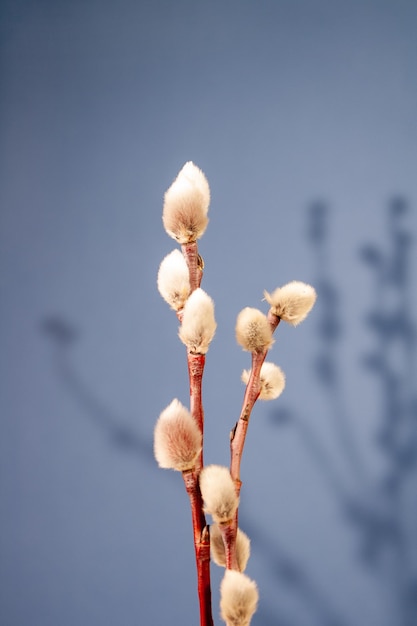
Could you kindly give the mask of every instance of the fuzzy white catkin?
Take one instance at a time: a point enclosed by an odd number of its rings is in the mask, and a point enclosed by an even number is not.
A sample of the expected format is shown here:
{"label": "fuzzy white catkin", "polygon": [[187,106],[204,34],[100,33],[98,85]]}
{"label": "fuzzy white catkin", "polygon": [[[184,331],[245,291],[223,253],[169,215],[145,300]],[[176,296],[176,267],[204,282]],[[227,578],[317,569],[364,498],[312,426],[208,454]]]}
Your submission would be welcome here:
{"label": "fuzzy white catkin", "polygon": [[249,626],[251,619],[257,608],[259,596],[256,583],[244,574],[233,570],[226,570],[220,588],[220,602],[221,616],[228,626]]}
{"label": "fuzzy white catkin", "polygon": [[[226,565],[226,557],[225,548],[222,535],[218,524],[214,524],[210,526],[210,541],[211,555],[213,560],[218,566],[225,567]],[[250,555],[250,539],[245,533],[238,528],[236,539],[236,554],[238,566],[240,571],[243,572],[246,568]]]}
{"label": "fuzzy white catkin", "polygon": [[227,467],[216,465],[209,465],[204,468],[200,475],[200,488],[204,502],[205,512],[211,515],[214,521],[218,523],[229,521],[233,518],[238,507],[239,499],[236,493],[234,483],[229,471]]}
{"label": "fuzzy white catkin", "polygon": [[312,308],[316,300],[316,291],[311,285],[298,281],[293,281],[281,287],[276,289],[270,294],[264,290],[264,296],[271,307],[272,313],[293,326],[297,325],[305,319]]}
{"label": "fuzzy white catkin", "polygon": [[207,214],[210,201],[210,191],[207,179],[202,171],[190,161],[186,163],[179,173],[176,179],[165,193],[162,219],[165,230],[172,237],[182,244],[196,240],[202,236],[208,224]]}
{"label": "fuzzy white catkin", "polygon": [[164,299],[170,306],[173,309],[177,311],[183,307],[190,293],[190,289],[189,270],[185,259],[180,250],[175,249],[164,258],[161,263],[158,271],[157,284],[159,292]]}
{"label": "fuzzy white catkin", "polygon": [[160,415],[157,421],[154,432],[154,452],[156,460],[161,468],[172,469],[179,471],[185,471],[194,467],[197,457],[201,450],[202,446],[202,435],[196,423],[187,408],[180,403],[176,398],[171,403]]}
{"label": "fuzzy white catkin", "polygon": [[[276,364],[269,362],[264,362],[261,368],[260,375],[260,379],[261,389],[259,399],[264,400],[270,400],[278,398],[281,394],[285,387],[285,376],[283,371]],[[251,370],[244,370],[242,373],[242,380],[244,384],[247,384],[250,378]]]}
{"label": "fuzzy white catkin", "polygon": [[203,289],[197,288],[190,296],[186,302],[183,311],[182,323],[179,329],[179,337],[191,353],[202,354],[206,353],[214,336],[216,328],[216,323],[214,315],[214,305],[213,301]]}
{"label": "fuzzy white catkin", "polygon": [[238,315],[235,329],[237,342],[241,345],[243,349],[252,352],[262,352],[270,348],[273,343],[272,332],[266,316],[259,310],[255,308],[246,307]]}

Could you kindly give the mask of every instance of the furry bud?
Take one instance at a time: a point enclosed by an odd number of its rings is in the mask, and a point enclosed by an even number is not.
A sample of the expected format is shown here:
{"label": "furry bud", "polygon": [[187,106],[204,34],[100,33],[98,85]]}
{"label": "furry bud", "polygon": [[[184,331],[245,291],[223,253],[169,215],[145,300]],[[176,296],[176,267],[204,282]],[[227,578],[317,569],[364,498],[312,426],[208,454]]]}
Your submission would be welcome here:
{"label": "furry bud", "polygon": [[176,311],[182,309],[190,293],[189,270],[185,259],[182,253],[177,249],[175,249],[163,259],[160,265],[158,273],[157,284],[159,292],[166,302]]}
{"label": "furry bud", "polygon": [[271,312],[278,317],[294,326],[296,326],[305,319],[312,308],[316,300],[316,293],[313,287],[305,283],[297,281],[293,281],[277,289],[270,294],[264,290],[264,296],[271,307]]}
{"label": "furry bud", "polygon": [[256,583],[249,578],[243,573],[232,570],[226,570],[220,588],[220,601],[221,617],[225,621],[227,626],[249,626],[251,619],[257,608],[258,600],[259,596]]}
{"label": "furry bud", "polygon": [[[261,367],[260,376],[261,391],[260,392],[259,399],[264,400],[270,400],[278,398],[284,389],[285,387],[285,376],[282,370],[276,365],[270,362],[264,362]],[[242,374],[242,380],[244,384],[247,384],[250,378],[251,370],[244,370]]]}
{"label": "furry bud", "polygon": [[206,353],[214,336],[216,328],[216,324],[214,316],[214,305],[213,301],[204,290],[198,287],[190,296],[186,302],[183,311],[182,323],[179,332],[179,337],[191,353],[202,354]]}
{"label": "furry bud", "polygon": [[[226,567],[226,556],[224,543],[220,528],[218,524],[213,524],[210,528],[210,541],[211,555],[214,562],[219,566]],[[245,533],[238,528],[236,539],[236,556],[239,569],[242,573],[245,569],[250,556],[250,539]]]}
{"label": "furry bud", "polygon": [[243,349],[252,352],[262,352],[270,348],[273,343],[272,332],[266,316],[260,311],[254,308],[246,307],[238,315],[235,329],[237,342],[241,345]]}
{"label": "furry bud", "polygon": [[231,520],[234,516],[239,504],[239,499],[236,493],[234,484],[228,468],[216,465],[205,466],[200,475],[200,486],[205,508],[205,512],[212,515],[214,521],[219,523]]}
{"label": "furry bud", "polygon": [[191,469],[195,466],[196,459],[202,448],[202,435],[196,423],[187,408],[182,405],[176,398],[171,403],[160,415],[156,424],[154,434],[154,452],[156,460],[161,468],[172,469],[180,471]]}
{"label": "furry bud", "polygon": [[181,170],[175,180],[165,194],[163,212],[163,225],[168,234],[182,244],[195,241],[203,235],[208,223],[207,213],[210,201],[210,189],[206,178],[203,172],[191,162],[187,162]]}

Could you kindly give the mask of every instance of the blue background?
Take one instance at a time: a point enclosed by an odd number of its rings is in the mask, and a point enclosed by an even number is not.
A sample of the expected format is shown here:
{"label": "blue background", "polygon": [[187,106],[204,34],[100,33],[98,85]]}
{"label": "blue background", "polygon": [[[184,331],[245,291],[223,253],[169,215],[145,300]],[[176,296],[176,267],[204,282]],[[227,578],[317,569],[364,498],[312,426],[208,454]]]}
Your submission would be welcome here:
{"label": "blue background", "polygon": [[[5,626],[194,625],[198,619],[190,514],[180,475],[158,469],[152,453],[153,426],[159,414],[175,396],[186,404],[188,387],[184,349],[177,337],[177,320],[156,291],[156,276],[160,261],[176,244],[162,231],[162,196],[185,161],[192,160],[206,172],[212,191],[209,227],[199,246],[206,265],[203,286],[215,301],[218,330],[208,354],[204,387],[206,422],[206,463],[228,464],[228,436],[239,414],[243,391],[240,374],[250,363],[233,338],[236,315],[245,306],[265,307],[263,293],[296,278],[314,284],[320,297],[310,317],[296,329],[280,324],[270,358],[285,370],[288,386],[279,400],[254,407],[242,468],[241,526],[252,538],[252,554],[247,571],[260,587],[260,605],[254,626],[411,626],[417,623],[417,468],[416,332],[417,74],[417,3],[411,0],[279,0],[3,1],[1,5],[0,284],[0,623]],[[218,588],[222,572],[213,565],[214,615],[218,624]]]}

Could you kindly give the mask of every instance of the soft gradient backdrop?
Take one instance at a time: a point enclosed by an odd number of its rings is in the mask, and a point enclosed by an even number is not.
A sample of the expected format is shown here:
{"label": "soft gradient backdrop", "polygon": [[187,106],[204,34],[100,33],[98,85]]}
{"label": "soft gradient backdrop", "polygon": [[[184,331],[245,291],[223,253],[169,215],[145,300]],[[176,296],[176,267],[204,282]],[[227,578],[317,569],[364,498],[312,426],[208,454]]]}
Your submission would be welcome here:
{"label": "soft gradient backdrop", "polygon": [[[262,294],[294,278],[315,284],[320,298],[308,319],[296,329],[281,324],[270,357],[286,371],[288,385],[280,400],[255,406],[242,467],[241,526],[252,538],[252,555],[247,571],[260,587],[260,604],[253,626],[414,626],[417,622],[417,402],[416,398],[417,66],[417,3],[413,0],[5,0],[1,3],[0,284],[0,623],[5,626],[179,626],[197,624],[198,615],[190,515],[180,475],[158,469],[152,455],[153,428],[158,415],[175,396],[187,403],[188,388],[184,349],[177,337],[177,320],[156,291],[156,275],[160,261],[176,244],[162,231],[162,195],[185,162],[191,159],[205,171],[213,190],[209,227],[199,247],[206,264],[203,286],[215,300],[218,331],[208,354],[205,380],[206,462],[228,464],[228,436],[240,412],[243,389],[239,374],[250,362],[233,339],[236,314],[245,306],[265,307]],[[220,570],[213,565],[214,614],[217,624]]]}

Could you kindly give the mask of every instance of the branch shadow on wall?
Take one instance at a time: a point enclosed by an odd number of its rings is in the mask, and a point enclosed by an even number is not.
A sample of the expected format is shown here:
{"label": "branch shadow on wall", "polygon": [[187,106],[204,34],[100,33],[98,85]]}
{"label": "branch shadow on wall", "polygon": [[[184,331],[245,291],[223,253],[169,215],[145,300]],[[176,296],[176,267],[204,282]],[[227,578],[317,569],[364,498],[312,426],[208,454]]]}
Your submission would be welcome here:
{"label": "branch shadow on wall", "polygon": [[63,385],[82,410],[83,414],[95,425],[110,444],[123,453],[133,454],[148,463],[155,464],[152,443],[139,432],[133,428],[117,414],[113,413],[83,380],[72,363],[71,352],[79,339],[80,333],[64,316],[52,315],[44,318],[41,322],[41,330],[45,337],[51,342],[53,361],[57,376]]}
{"label": "branch shadow on wall", "polygon": [[[417,400],[415,390],[416,329],[411,316],[411,283],[410,253],[413,240],[404,223],[410,210],[404,198],[393,198],[387,208],[387,241],[381,247],[372,242],[363,245],[359,251],[360,260],[371,270],[375,304],[363,320],[375,340],[373,350],[359,356],[366,373],[375,376],[380,388],[381,406],[375,443],[386,460],[384,473],[375,481],[371,482],[363,459],[356,445],[341,375],[340,346],[344,330],[341,309],[341,294],[330,271],[332,265],[329,251],[330,209],[325,201],[314,202],[308,210],[308,240],[315,260],[316,276],[312,281],[319,293],[316,308],[318,350],[313,359],[312,371],[325,397],[337,447],[351,475],[348,481],[334,465],[332,455],[320,439],[311,419],[305,419],[286,406],[271,410],[271,423],[276,427],[293,427],[319,470],[330,492],[337,502],[346,531],[354,534],[357,542],[357,567],[366,567],[372,575],[382,580],[388,577],[398,615],[396,626],[415,626],[417,622],[417,593],[416,564],[411,562],[403,497],[417,460]],[[48,316],[41,322],[41,330],[52,343],[54,362],[58,376],[88,418],[121,453],[134,454],[146,463],[155,463],[152,452],[152,443],[110,410],[85,383],[72,365],[71,352],[79,338],[78,330],[62,316]],[[315,581],[314,575],[292,556],[290,546],[283,547],[284,538],[268,538],[247,513],[242,520],[244,528],[261,554],[266,570],[283,592],[293,595],[311,615],[312,622],[327,626],[353,626]],[[289,626],[295,623],[293,616],[280,613],[264,598],[253,621],[264,626]]]}
{"label": "branch shadow on wall", "polygon": [[[417,543],[416,533],[410,530],[409,508],[410,486],[416,474],[417,448],[417,398],[415,389],[416,371],[416,329],[412,314],[411,298],[413,277],[410,256],[413,239],[406,226],[410,208],[403,197],[394,197],[388,204],[386,213],[387,235],[384,244],[367,243],[359,249],[359,258],[371,271],[374,304],[363,320],[373,339],[373,349],[359,356],[366,374],[376,377],[381,406],[374,443],[384,458],[383,469],[377,479],[371,479],[356,443],[348,410],[340,370],[340,343],[343,333],[343,322],[341,314],[341,295],[330,272],[332,265],[329,255],[329,207],[323,200],[313,203],[308,212],[308,238],[316,263],[316,276],[314,280],[318,295],[316,318],[318,349],[313,361],[312,371],[322,390],[327,406],[338,454],[342,455],[350,475],[347,481],[333,462],[331,454],[314,430],[312,420],[304,419],[286,406],[271,411],[271,421],[276,427],[286,425],[295,428],[303,445],[319,469],[324,480],[338,503],[346,531],[355,534],[357,545],[357,567],[363,567],[381,583],[381,594],[385,594],[387,580],[398,626],[412,626],[417,624],[417,565],[413,560]],[[274,556],[269,552],[267,559],[280,563],[279,549]],[[306,598],[305,585],[297,584],[295,590]],[[278,568],[276,578],[279,585],[286,576]],[[321,623],[342,623],[340,615],[335,620]],[[325,602],[321,606],[326,617]]]}

